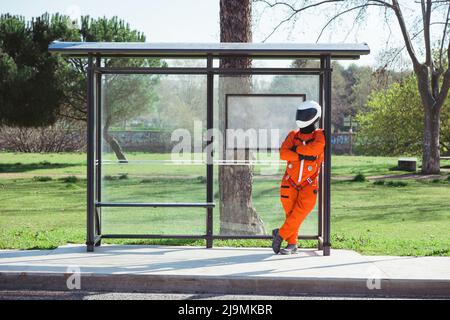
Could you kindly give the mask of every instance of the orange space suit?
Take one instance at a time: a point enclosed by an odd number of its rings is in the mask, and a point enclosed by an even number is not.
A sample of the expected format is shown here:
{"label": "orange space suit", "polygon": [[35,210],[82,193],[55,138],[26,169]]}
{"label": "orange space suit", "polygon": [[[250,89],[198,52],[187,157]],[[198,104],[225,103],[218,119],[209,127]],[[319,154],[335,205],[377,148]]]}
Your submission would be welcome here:
{"label": "orange space suit", "polygon": [[290,244],[296,244],[298,235],[299,228],[306,217],[313,209],[315,205],[318,192],[318,176],[324,157],[325,137],[322,129],[317,129],[311,133],[302,133],[300,128],[290,132],[280,148],[280,159],[287,161],[287,166],[285,174],[282,179],[280,191],[281,201],[286,215],[286,219],[279,231],[279,235]]}

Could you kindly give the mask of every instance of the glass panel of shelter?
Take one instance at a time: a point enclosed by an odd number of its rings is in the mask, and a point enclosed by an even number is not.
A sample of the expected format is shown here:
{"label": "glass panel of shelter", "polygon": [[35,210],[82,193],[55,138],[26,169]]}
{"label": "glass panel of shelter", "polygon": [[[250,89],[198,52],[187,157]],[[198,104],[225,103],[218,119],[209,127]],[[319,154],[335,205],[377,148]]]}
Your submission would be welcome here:
{"label": "glass panel of shelter", "polygon": [[[205,202],[206,172],[203,160],[203,147],[202,138],[205,130],[206,108],[206,75],[107,74],[103,76],[102,131],[102,202],[115,203],[164,203]],[[122,207],[118,208],[102,207],[103,234],[204,234],[205,224],[205,210],[201,208],[154,208]]]}
{"label": "glass panel of shelter", "polygon": [[[214,106],[215,126],[219,133],[222,145],[216,147],[215,162],[217,166],[215,173],[215,190],[214,233],[227,236],[268,235],[273,229],[282,225],[285,216],[279,197],[279,187],[286,163],[279,158],[279,147],[290,130],[296,129],[295,114],[298,104],[305,99],[319,100],[319,75],[283,75],[253,75],[249,76],[219,75],[215,76]],[[239,192],[240,185],[246,185],[246,181],[227,179],[226,175],[237,177],[251,177],[252,204],[244,203],[240,209],[240,216],[233,215],[227,207],[228,202],[221,203],[221,199],[228,196],[221,191],[221,187],[230,192]],[[318,204],[316,207],[304,222],[300,230],[300,236],[317,236]],[[232,199],[231,206],[236,212],[236,204]],[[224,187],[225,182],[230,185]],[[248,210],[251,206],[255,210]]]}

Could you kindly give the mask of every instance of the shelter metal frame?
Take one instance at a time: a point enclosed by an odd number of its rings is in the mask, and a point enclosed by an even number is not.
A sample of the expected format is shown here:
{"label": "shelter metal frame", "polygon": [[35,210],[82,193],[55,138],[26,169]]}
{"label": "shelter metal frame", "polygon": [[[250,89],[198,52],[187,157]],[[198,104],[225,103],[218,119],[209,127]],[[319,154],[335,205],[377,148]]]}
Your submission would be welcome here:
{"label": "shelter metal frame", "polygon": [[[102,175],[102,153],[101,146],[102,132],[102,74],[147,74],[206,75],[206,129],[214,129],[214,75],[317,75],[319,79],[319,102],[323,107],[323,115],[320,125],[324,130],[326,138],[325,159],[319,178],[318,230],[317,235],[299,235],[299,239],[318,240],[318,249],[323,251],[323,255],[330,255],[331,242],[330,237],[330,203],[331,193],[330,189],[331,173],[331,90],[332,58],[345,59],[358,59],[360,54],[369,54],[368,45],[360,45],[356,50],[353,46],[346,51],[339,47],[339,54],[334,54],[332,50],[325,50],[311,53],[311,48],[303,51],[290,49],[285,51],[281,48],[273,51],[262,50],[261,46],[256,49],[246,46],[250,44],[234,44],[249,51],[244,52],[235,48],[229,49],[224,53],[217,49],[215,43],[210,50],[204,49],[190,52],[186,50],[160,50],[156,52],[145,50],[128,51],[123,48],[113,51],[114,44],[106,51],[102,51],[104,44],[98,46],[94,44],[83,49],[78,49],[79,43],[70,43],[54,42],[48,51],[68,56],[88,57],[87,81],[87,119],[87,251],[92,252],[95,246],[100,246],[102,239],[128,238],[133,239],[202,239],[206,241],[206,247],[211,248],[215,239],[271,239],[271,235],[214,235],[213,230],[213,210],[215,206],[213,188],[213,164],[211,152],[207,152],[206,173],[206,186],[205,203],[135,203],[103,202],[101,185]],[[187,208],[196,207],[206,209],[206,229],[204,234],[197,235],[163,234],[103,234],[101,226],[101,209],[106,207],[170,207]],[[229,69],[212,67],[214,59],[239,57],[265,59],[292,59],[303,58],[320,60],[320,68],[259,68]],[[206,67],[189,67],[145,68],[131,67],[102,67],[102,58],[127,57],[193,59],[206,59]],[[205,146],[210,146],[213,142],[210,137]],[[75,46],[77,50],[70,50]]]}

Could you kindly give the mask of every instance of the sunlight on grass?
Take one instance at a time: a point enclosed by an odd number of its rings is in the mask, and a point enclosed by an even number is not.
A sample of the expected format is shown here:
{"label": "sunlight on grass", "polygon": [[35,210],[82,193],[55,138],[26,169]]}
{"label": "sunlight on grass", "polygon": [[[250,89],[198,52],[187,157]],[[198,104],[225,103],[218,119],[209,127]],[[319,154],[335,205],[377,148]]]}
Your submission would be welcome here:
{"label": "sunlight on grass", "polygon": [[[378,180],[366,179],[373,175],[392,175],[397,158],[333,156],[333,176],[350,177],[349,181],[332,181],[332,242],[334,248],[352,249],[365,254],[392,255],[450,255],[450,178],[444,174],[441,179],[423,180],[400,180],[385,178]],[[24,154],[0,153],[0,248],[32,249],[37,248],[49,249],[68,243],[85,243],[85,201],[86,197],[85,154]],[[105,165],[103,184],[105,201],[186,202],[203,202],[205,198],[205,168],[201,165],[180,166],[157,164],[130,164]],[[205,230],[205,209],[150,209],[128,209],[105,209],[103,213],[104,232],[121,233],[203,234]],[[254,206],[264,221],[267,233],[282,223],[284,214],[278,199],[280,174],[261,175],[257,165],[253,189]],[[107,243],[145,243],[150,244],[205,245],[203,240],[108,240]],[[214,242],[216,246],[270,246],[270,240],[230,240]],[[317,214],[311,213],[301,230],[301,234],[317,234]],[[219,233],[218,187],[216,175],[215,188],[214,232]],[[165,159],[168,155],[135,153],[128,155],[130,159]],[[302,247],[316,247],[315,241],[299,242]]]}

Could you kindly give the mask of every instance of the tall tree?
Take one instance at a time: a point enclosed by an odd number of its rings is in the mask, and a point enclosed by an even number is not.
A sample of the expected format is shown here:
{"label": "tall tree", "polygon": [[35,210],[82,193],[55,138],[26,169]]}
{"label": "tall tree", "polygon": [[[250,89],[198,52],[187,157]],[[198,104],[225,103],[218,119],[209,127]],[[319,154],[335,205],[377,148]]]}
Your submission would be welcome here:
{"label": "tall tree", "polygon": [[[423,130],[423,119],[424,115],[422,111],[421,101],[417,86],[417,80],[416,75],[412,74],[404,78],[403,82],[391,84],[388,89],[374,90],[370,96],[367,105],[367,110],[363,113],[358,114],[357,118],[360,129],[358,132],[358,148],[363,154],[391,156],[398,155],[419,155],[421,152],[421,144],[420,139],[417,139],[417,132]],[[450,107],[450,99],[447,99],[440,118],[441,122],[441,136],[440,140],[442,152],[448,152],[450,143]]]}
{"label": "tall tree", "polygon": [[[297,1],[290,0],[282,1],[254,0],[256,2],[261,2],[270,7],[283,7],[289,11],[287,18],[282,20],[267,37],[273,34],[283,25],[292,21],[301,13],[315,8],[333,5],[337,12],[324,25],[317,39],[319,40],[325,29],[342,16],[351,12],[356,12],[356,20],[361,20],[368,8],[376,7],[385,9],[385,15],[380,17],[380,23],[390,20],[389,13],[392,13],[401,32],[405,48],[412,63],[414,72],[416,76],[424,115],[424,120],[422,146],[422,174],[440,173],[440,155],[439,142],[440,114],[450,88],[450,69],[446,62],[450,57],[449,28],[448,28],[450,13],[450,0],[432,0],[408,1],[408,5],[414,5],[413,12],[419,12],[418,16],[413,19],[405,19],[403,12],[404,3],[401,5],[399,0],[349,0],[303,1],[301,6],[297,7]],[[438,41],[439,49],[437,54],[433,56],[433,34],[430,29],[436,26],[441,26],[440,35]],[[416,50],[417,46],[424,55],[422,62]],[[422,26],[419,32],[412,31],[418,24]],[[423,40],[419,46],[417,39]]]}
{"label": "tall tree", "polygon": [[[260,234],[265,232],[263,222],[252,205],[252,194],[253,172],[252,167],[247,165],[225,165],[219,167],[220,195],[220,234]],[[252,42],[252,0],[220,0],[220,42]],[[225,133],[225,93],[251,93],[251,76],[220,76],[219,83],[219,94],[220,124],[221,132]],[[251,60],[247,58],[223,58],[220,62],[220,68],[247,68],[251,66]],[[226,159],[232,160],[239,156],[226,150],[224,145],[223,155]]]}
{"label": "tall tree", "polygon": [[59,68],[63,60],[48,53],[48,46],[54,39],[63,38],[69,40],[74,40],[75,34],[68,26],[68,18],[58,15],[50,16],[46,13],[42,16],[27,22],[22,16],[0,15],[0,124],[12,126],[31,127],[46,126],[55,122],[64,97],[64,90],[62,79],[64,75]]}
{"label": "tall tree", "polygon": [[[86,95],[87,79],[87,59],[64,59],[48,52],[48,46],[54,40],[71,41],[96,41],[123,42],[127,41],[144,42],[146,37],[140,32],[132,29],[127,23],[115,17],[93,19],[87,16],[81,18],[81,23],[70,21],[69,17],[57,14],[51,15],[45,14],[28,22],[21,16],[0,15],[0,124],[22,127],[33,127],[53,125],[59,117],[77,121],[85,122],[87,115],[87,99]],[[158,76],[122,76],[113,75],[104,77],[105,97],[104,109],[105,117],[103,136],[119,160],[127,160],[118,142],[110,132],[110,127],[152,108],[157,96],[152,89],[158,80]],[[159,59],[105,59],[105,66],[150,66],[161,67],[167,65]]]}

